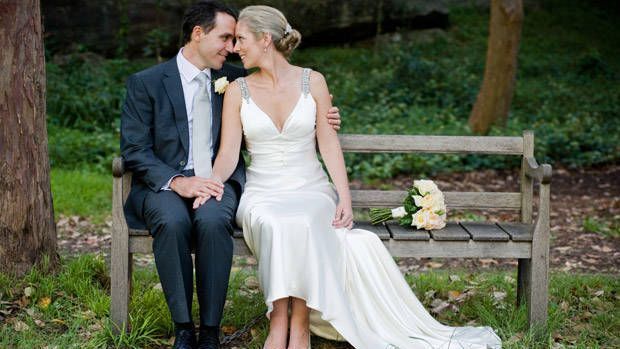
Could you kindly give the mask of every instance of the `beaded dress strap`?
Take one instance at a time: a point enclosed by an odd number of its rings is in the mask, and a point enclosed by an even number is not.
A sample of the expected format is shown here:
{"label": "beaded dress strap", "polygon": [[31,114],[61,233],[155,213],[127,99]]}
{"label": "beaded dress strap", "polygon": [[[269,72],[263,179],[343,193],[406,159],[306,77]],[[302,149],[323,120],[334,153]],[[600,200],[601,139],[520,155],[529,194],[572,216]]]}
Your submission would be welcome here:
{"label": "beaded dress strap", "polygon": [[304,68],[302,74],[302,92],[304,95],[304,97],[308,97],[306,96],[310,93],[310,89],[309,82],[311,69],[309,68]]}
{"label": "beaded dress strap", "polygon": [[248,103],[249,103],[250,94],[249,93],[249,89],[246,82],[244,77],[240,77],[236,80],[239,81],[239,84],[241,91],[242,98]]}

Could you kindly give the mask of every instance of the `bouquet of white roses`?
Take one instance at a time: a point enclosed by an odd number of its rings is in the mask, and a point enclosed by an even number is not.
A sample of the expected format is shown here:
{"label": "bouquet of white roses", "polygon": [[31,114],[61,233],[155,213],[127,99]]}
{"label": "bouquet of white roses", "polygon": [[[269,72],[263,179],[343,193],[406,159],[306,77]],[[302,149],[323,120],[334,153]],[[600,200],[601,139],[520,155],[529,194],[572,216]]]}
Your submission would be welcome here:
{"label": "bouquet of white roses", "polygon": [[408,190],[408,194],[403,203],[403,206],[394,209],[384,208],[374,208],[370,210],[371,223],[376,224],[395,219],[399,221],[399,225],[414,226],[418,229],[435,230],[445,227],[446,221],[446,208],[443,194],[432,180],[415,180],[412,187]]}

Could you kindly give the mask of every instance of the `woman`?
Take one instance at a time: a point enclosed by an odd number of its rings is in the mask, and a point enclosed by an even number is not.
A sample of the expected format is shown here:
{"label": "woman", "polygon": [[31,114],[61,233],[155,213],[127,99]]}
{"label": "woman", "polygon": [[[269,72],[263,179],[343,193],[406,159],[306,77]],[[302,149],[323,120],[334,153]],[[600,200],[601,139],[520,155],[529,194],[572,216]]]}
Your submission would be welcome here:
{"label": "woman", "polygon": [[[227,88],[224,102],[221,146],[213,169],[213,180],[223,183],[234,170],[243,136],[252,161],[247,170],[247,181],[236,216],[238,224],[243,227],[245,241],[257,258],[260,284],[266,298],[270,329],[265,345],[267,349],[309,348],[310,330],[316,334],[331,339],[346,340],[357,348],[500,348],[501,341],[490,328],[456,328],[443,326],[429,315],[410,289],[392,258],[376,235],[368,231],[353,228],[351,200],[342,152],[335,132],[323,116],[331,105],[328,89],[324,77],[319,73],[291,65],[286,59],[300,42],[300,34],[291,28],[280,11],[266,6],[249,6],[241,12],[237,26],[235,51],[239,54],[246,69],[258,67],[258,71],[234,82]],[[322,158],[333,181],[332,186],[317,157],[315,145],[317,141]],[[197,199],[196,206],[205,201],[206,197]]]}

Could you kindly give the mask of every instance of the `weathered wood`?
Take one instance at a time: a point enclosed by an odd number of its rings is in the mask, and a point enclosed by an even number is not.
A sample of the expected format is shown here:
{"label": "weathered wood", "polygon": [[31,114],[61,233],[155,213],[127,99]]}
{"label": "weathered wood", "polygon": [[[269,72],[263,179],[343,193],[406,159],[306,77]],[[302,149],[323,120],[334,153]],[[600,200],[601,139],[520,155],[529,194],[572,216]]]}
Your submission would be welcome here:
{"label": "weathered wood", "polygon": [[[521,208],[521,197],[520,193],[510,192],[444,192],[445,203],[449,210],[454,209],[497,209],[516,210]],[[403,201],[407,194],[407,191],[367,190],[352,190],[351,193],[353,207],[367,208],[372,207],[387,207],[391,208],[401,206]]]}
{"label": "weathered wood", "polygon": [[510,240],[510,236],[505,232],[493,223],[485,222],[460,222],[461,226],[471,235],[474,241],[506,241]]}
{"label": "weathered wood", "polygon": [[551,166],[547,164],[538,165],[537,161],[532,157],[525,158],[525,172],[528,177],[535,179],[545,184],[550,183],[551,179]]}
{"label": "weathered wood", "polygon": [[[523,139],[524,145],[522,161],[520,172],[521,194],[522,192],[521,207],[521,222],[524,224],[532,224],[533,197],[533,181],[531,177],[527,176],[526,171],[527,163],[526,159],[534,156],[534,132],[527,130],[523,132]],[[527,274],[529,266],[529,260],[518,260],[517,281],[517,305],[521,304],[527,299],[525,299],[527,292]]]}
{"label": "weathered wood", "polygon": [[533,232],[534,226],[533,224],[515,223],[507,223],[500,222],[496,223],[498,227],[507,233],[512,241],[532,241]]}
{"label": "weathered wood", "polygon": [[540,184],[539,203],[538,214],[532,242],[532,250],[531,265],[528,282],[528,318],[531,325],[537,324],[542,326],[546,325],[548,309],[549,250],[550,226],[549,220],[550,202],[550,184]]}
{"label": "weathered wood", "polygon": [[412,227],[404,227],[396,223],[388,223],[387,227],[391,234],[394,240],[400,240],[423,241],[428,241],[430,238],[430,234],[425,230],[419,230]]}
{"label": "weathered wood", "polygon": [[344,134],[339,136],[342,149],[346,152],[367,153],[466,153],[512,155],[523,155],[523,139],[520,137],[485,137],[463,136],[426,136],[404,135],[374,135]]}
{"label": "weathered wood", "polygon": [[[444,229],[428,232],[400,226],[393,222],[384,225],[372,226],[366,222],[357,222],[356,228],[372,231],[379,236],[392,255],[396,257],[465,258],[515,258],[519,260],[519,292],[528,302],[528,316],[534,324],[546,321],[547,309],[549,216],[549,191],[550,167],[539,165],[533,159],[533,135],[526,132],[519,142],[513,142],[515,137],[490,137],[486,144],[477,137],[372,136],[346,135],[342,136],[345,142],[344,148],[353,151],[385,152],[389,151],[450,152],[467,152],[519,154],[532,154],[523,161],[521,192],[443,192],[448,209],[506,209],[521,210],[522,223],[509,223],[449,222]],[[127,229],[121,205],[128,193],[131,182],[130,173],[123,173],[121,163],[115,166],[115,176],[120,172],[123,177],[115,177],[113,205],[114,227],[113,243],[113,285],[120,285],[112,294],[112,308],[111,315],[116,324],[126,322],[126,304],[128,299],[131,274],[131,253],[152,253],[152,239],[146,230]],[[400,206],[407,193],[403,191],[351,190],[353,207],[391,207]],[[536,224],[531,224],[532,190],[534,179],[541,183],[540,207]],[[233,231],[234,253],[238,255],[250,254],[240,229]],[[115,239],[124,239],[125,245],[114,242]],[[479,147],[488,147],[484,152]]]}
{"label": "weathered wood", "polygon": [[431,240],[425,241],[397,240],[391,239],[383,242],[394,257],[446,258],[531,258],[531,243],[527,242],[515,242],[511,241],[503,242],[466,240],[468,241],[445,241]]}
{"label": "weathered wood", "polygon": [[383,224],[379,225],[373,225],[368,222],[355,222],[355,224],[354,228],[357,229],[362,229],[370,231],[376,234],[382,240],[387,240],[391,238],[390,232],[389,232],[387,227]]}
{"label": "weathered wood", "polygon": [[434,230],[430,231],[431,238],[437,241],[467,241],[472,238],[462,226],[455,222],[448,222],[444,228],[440,230]]}
{"label": "weathered wood", "polygon": [[130,244],[129,233],[122,207],[123,180],[122,177],[114,177],[113,182],[113,220],[111,250],[111,264],[110,268],[111,280],[111,304],[110,315],[112,322],[115,326],[113,330],[118,332],[128,328],[128,312],[130,292],[131,271],[129,246]]}
{"label": "weathered wood", "polygon": [[49,270],[54,269],[58,264],[56,224],[54,222],[50,178],[50,168],[48,154],[48,139],[46,125],[46,84],[40,1],[36,0],[0,1],[0,41],[3,47],[0,59],[0,273],[8,275],[21,276],[31,270],[34,265],[47,258]]}

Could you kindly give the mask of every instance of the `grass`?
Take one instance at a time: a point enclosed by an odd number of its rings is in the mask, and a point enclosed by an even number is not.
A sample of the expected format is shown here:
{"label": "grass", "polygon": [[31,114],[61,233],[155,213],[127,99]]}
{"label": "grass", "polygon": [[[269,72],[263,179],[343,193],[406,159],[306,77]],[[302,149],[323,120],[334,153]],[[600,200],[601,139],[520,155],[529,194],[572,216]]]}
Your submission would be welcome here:
{"label": "grass", "polygon": [[607,237],[616,238],[620,237],[620,217],[616,216],[608,219],[604,219],[592,217],[586,217],[583,222],[583,229],[588,232],[592,232],[600,234]]}
{"label": "grass", "polygon": [[[21,280],[0,274],[0,314],[6,318],[0,325],[0,348],[67,348],[74,347],[97,348],[155,348],[168,343],[173,332],[170,317],[153,267],[140,267],[135,272],[131,309],[132,331],[116,337],[108,320],[109,296],[109,278],[105,261],[99,256],[86,255],[73,259],[65,259],[58,274],[49,274],[42,268],[34,270]],[[617,292],[620,287],[620,280],[616,276],[555,273],[551,275],[548,334],[526,329],[526,308],[515,308],[515,274],[511,272],[434,271],[405,276],[415,292],[427,309],[433,308],[433,302],[445,301],[452,305],[435,317],[442,322],[451,325],[489,325],[496,329],[503,340],[505,348],[613,348],[620,346],[620,298]],[[256,277],[254,271],[241,263],[233,271],[222,325],[228,331],[238,329],[266,310],[261,293],[246,280]],[[267,332],[267,321],[261,320],[244,339],[242,348],[260,348]],[[328,348],[336,343],[314,338],[318,348]],[[462,294],[469,294],[462,300],[457,300]]]}
{"label": "grass", "polygon": [[111,172],[103,173],[99,171],[84,169],[70,170],[72,169],[53,168],[51,172],[51,182],[54,208],[56,219],[61,214],[67,216],[73,216],[90,217],[94,223],[99,223],[103,222],[105,218],[109,216],[111,211],[112,185],[112,177]]}

